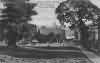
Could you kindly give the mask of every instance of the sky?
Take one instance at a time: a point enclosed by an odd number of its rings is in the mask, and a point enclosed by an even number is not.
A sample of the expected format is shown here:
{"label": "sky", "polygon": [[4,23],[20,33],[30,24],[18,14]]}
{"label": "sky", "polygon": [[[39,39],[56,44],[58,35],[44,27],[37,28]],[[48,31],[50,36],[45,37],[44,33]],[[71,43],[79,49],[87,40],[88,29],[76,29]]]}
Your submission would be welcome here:
{"label": "sky", "polygon": [[[32,24],[37,24],[38,26],[42,26],[42,25],[46,26],[51,27],[55,26],[55,24],[59,25],[59,21],[56,19],[56,15],[54,11],[55,11],[55,9],[59,4],[61,2],[65,0],[32,0],[29,2],[37,3],[37,7],[35,7],[36,12],[37,10],[38,15],[34,16],[32,16],[32,21],[29,22]],[[96,5],[100,8],[100,0],[90,0],[92,3]],[[0,1],[0,8],[3,7]]]}
{"label": "sky", "polygon": [[32,23],[35,23],[40,26],[42,25],[50,27],[53,26],[55,26],[55,23],[59,24],[58,20],[56,19],[56,15],[54,11],[55,11],[55,7],[57,7],[58,3],[56,0],[54,3],[54,0],[47,1],[45,0],[46,1],[42,0],[41,1],[39,0],[35,1],[38,3],[36,8],[35,9],[38,13],[38,15],[31,17],[33,18]]}

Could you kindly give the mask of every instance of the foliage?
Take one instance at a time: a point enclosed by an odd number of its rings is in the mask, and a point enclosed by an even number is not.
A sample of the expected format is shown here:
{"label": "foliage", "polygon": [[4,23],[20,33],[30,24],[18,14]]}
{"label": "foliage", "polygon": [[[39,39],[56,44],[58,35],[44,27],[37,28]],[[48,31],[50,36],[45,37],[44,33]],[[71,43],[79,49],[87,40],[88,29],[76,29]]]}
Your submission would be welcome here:
{"label": "foliage", "polygon": [[[3,5],[7,7],[4,9],[3,8],[1,13],[3,14],[1,15],[0,16],[2,19],[0,21],[0,26],[2,26],[2,27],[7,29],[8,26],[11,26],[12,28],[12,30],[16,28],[18,32],[19,31],[20,31],[19,27],[20,28],[19,26],[23,26],[23,24],[28,24],[29,26],[28,21],[32,20],[31,17],[33,15],[37,15],[37,12],[34,10],[33,9],[35,8],[36,4],[34,3],[29,3],[28,0],[3,0],[1,1],[5,4]],[[14,24],[15,24],[15,26],[11,25]],[[27,30],[29,30],[28,28]],[[26,26],[27,28],[27,25]]]}
{"label": "foliage", "polygon": [[91,20],[93,23],[92,25],[98,25],[98,24],[100,21],[98,20],[100,17],[100,12],[99,14],[100,10],[100,9],[89,1],[90,0],[68,0],[66,1],[65,1],[61,3],[60,4],[56,9],[56,12],[58,20],[61,22],[61,21],[66,22],[71,22],[73,24],[77,24],[77,26],[80,22],[84,22],[84,23]]}
{"label": "foliage", "polygon": [[[16,0],[15,1],[9,0],[5,2],[7,3],[3,4],[8,8],[2,10],[2,13],[5,14],[0,17],[5,18],[7,19],[0,20],[3,22],[12,23],[12,22],[17,23],[26,22],[31,19],[32,14],[33,15],[36,15],[38,13],[36,11],[32,10],[36,5],[37,4],[29,3],[25,3],[25,2],[24,0],[21,4],[20,2],[20,6],[17,2],[16,4]],[[20,0],[18,0],[18,1],[19,1]]]}

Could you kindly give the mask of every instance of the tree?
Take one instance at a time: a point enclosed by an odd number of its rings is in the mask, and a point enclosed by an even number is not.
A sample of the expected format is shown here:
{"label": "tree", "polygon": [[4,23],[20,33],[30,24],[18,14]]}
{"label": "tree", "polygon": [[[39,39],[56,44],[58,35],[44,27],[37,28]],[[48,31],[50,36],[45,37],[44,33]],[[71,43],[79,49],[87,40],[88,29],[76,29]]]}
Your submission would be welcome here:
{"label": "tree", "polygon": [[[24,23],[28,24],[28,21],[31,20],[31,16],[33,15],[37,15],[37,12],[33,10],[36,5],[35,3],[31,3],[27,2],[30,0],[3,0],[1,1],[5,4],[3,5],[7,7],[6,8],[2,10],[3,15],[0,16],[2,19],[0,21],[1,26],[3,23],[3,27],[13,31],[10,32],[13,32],[14,30],[14,33],[16,28],[18,32],[20,29],[18,28],[17,27],[24,24]],[[9,27],[9,28],[6,27],[10,26]],[[15,35],[14,37],[16,38]],[[7,39],[10,40],[12,39]],[[16,44],[16,39],[15,42]],[[9,34],[8,35],[9,37]]]}
{"label": "tree", "polygon": [[[26,1],[25,0],[21,0],[24,2],[19,3],[17,3],[21,1],[20,0],[16,0],[12,1],[13,0],[8,0],[8,2],[7,0],[5,4],[4,4],[7,8],[3,10],[2,9],[2,13],[6,14],[1,16],[1,17],[6,18],[8,19],[4,21],[10,22],[12,21],[16,23],[25,22],[29,21],[30,19],[31,21],[31,16],[34,15],[36,15],[38,13],[32,9],[37,5],[34,3],[26,3]],[[16,1],[17,1],[17,2],[16,3]],[[7,21],[7,20],[8,20],[9,21]]]}
{"label": "tree", "polygon": [[[66,1],[65,1],[61,3],[60,4],[56,9],[56,11],[55,11],[57,15],[57,19],[61,22],[72,22],[70,23],[74,25],[74,27],[77,27],[81,32],[81,40],[86,40],[82,42],[87,42],[88,38],[87,37],[88,32],[88,28],[92,26],[94,27],[95,26],[100,27],[100,23],[99,25],[100,21],[99,22],[100,14],[100,9],[89,1],[90,0],[68,0]],[[92,23],[88,25],[86,23],[89,21],[93,22]]]}
{"label": "tree", "polygon": [[65,1],[61,3],[60,4],[56,9],[56,14],[59,16],[57,16],[59,20],[60,21],[64,21],[64,19],[66,23],[67,22],[69,21],[73,23],[78,24],[78,22],[81,22],[79,20],[85,19],[88,20],[90,19],[95,21],[93,21],[96,25],[95,20],[96,22],[98,18],[100,13],[99,14],[100,10],[100,9],[94,5],[88,0],[87,1],[85,0],[73,0],[75,1],[71,0],[67,0],[69,1]]}

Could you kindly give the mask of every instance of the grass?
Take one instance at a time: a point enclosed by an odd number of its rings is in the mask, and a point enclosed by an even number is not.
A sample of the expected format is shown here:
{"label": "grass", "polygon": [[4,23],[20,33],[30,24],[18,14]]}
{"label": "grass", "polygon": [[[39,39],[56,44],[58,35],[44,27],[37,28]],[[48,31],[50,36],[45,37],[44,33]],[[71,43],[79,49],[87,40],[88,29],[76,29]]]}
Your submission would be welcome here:
{"label": "grass", "polygon": [[0,62],[2,60],[6,62],[4,63],[69,63],[73,62],[74,63],[76,61],[81,61],[79,60],[85,61],[83,62],[79,62],[81,63],[85,63],[84,62],[87,63],[91,63],[92,62],[88,60],[87,56],[86,56],[81,52],[50,52],[44,51],[46,52],[33,50],[29,49],[31,50],[27,49],[18,47],[19,48],[12,48],[0,47],[0,52],[3,52],[1,53],[0,54]]}

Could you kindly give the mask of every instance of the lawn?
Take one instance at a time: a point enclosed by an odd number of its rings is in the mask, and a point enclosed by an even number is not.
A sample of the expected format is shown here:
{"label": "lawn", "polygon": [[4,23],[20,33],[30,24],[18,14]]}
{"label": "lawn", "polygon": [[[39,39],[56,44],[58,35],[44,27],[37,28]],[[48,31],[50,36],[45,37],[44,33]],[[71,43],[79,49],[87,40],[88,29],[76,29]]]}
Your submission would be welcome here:
{"label": "lawn", "polygon": [[40,51],[36,50],[38,51],[32,49],[31,51],[31,49],[19,48],[20,47],[16,48],[12,48],[0,47],[0,61],[3,63],[3,62],[8,63],[93,63],[86,57],[88,56],[86,56],[81,52],[45,52],[47,51],[43,52],[45,51]]}

